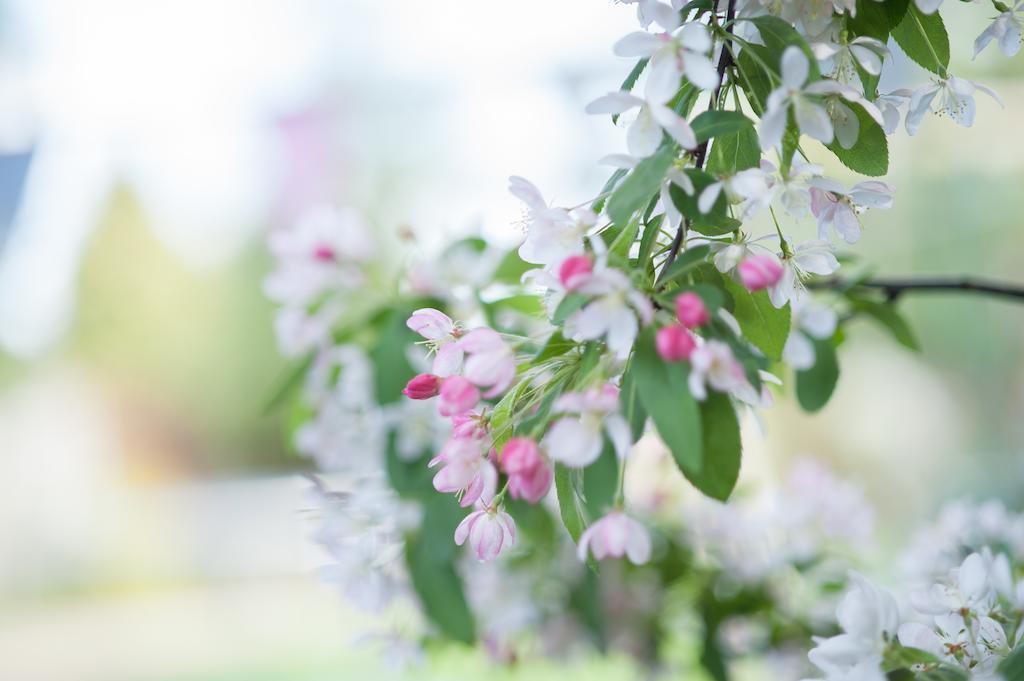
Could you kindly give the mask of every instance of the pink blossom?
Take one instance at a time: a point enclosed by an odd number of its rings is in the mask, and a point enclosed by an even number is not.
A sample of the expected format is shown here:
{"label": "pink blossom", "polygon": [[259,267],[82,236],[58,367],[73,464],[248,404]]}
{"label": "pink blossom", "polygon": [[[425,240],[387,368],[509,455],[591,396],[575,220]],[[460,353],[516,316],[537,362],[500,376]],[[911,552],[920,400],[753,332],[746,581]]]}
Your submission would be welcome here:
{"label": "pink blossom", "polygon": [[656,348],[661,358],[668,362],[677,362],[688,359],[694,350],[696,343],[690,331],[684,325],[672,325],[658,330],[656,337]]}
{"label": "pink blossom", "polygon": [[720,392],[730,392],[743,389],[748,383],[743,367],[735,358],[729,345],[717,340],[710,340],[695,349],[690,356],[691,369],[688,381],[690,392],[698,400],[703,401],[707,396],[707,385]]}
{"label": "pink blossom", "polygon": [[461,376],[450,376],[441,382],[439,391],[440,399],[438,406],[439,413],[443,416],[454,416],[466,413],[475,407],[480,399],[480,391],[468,380]]}
{"label": "pink blossom", "polygon": [[455,334],[456,326],[452,319],[442,312],[432,308],[422,308],[413,312],[406,323],[410,329],[428,340],[436,341]]}
{"label": "pink blossom", "polygon": [[422,308],[413,312],[406,323],[409,328],[427,340],[428,347],[436,353],[433,364],[432,373],[438,376],[445,377],[459,373],[463,363],[463,352],[456,341],[462,334],[461,328],[449,317],[441,311],[431,308]]}
{"label": "pink blossom", "polygon": [[485,327],[472,330],[457,342],[456,346],[467,354],[463,373],[468,380],[477,386],[488,389],[483,396],[487,398],[495,397],[506,390],[515,378],[516,372],[515,358],[512,350],[495,330]]}
{"label": "pink blossom", "polygon": [[620,460],[627,456],[633,442],[628,422],[618,411],[619,389],[610,383],[599,387],[594,387],[581,392],[572,392],[561,395],[553,405],[553,412],[567,414],[554,423],[545,435],[544,446],[551,459],[572,467],[581,468],[588,466],[600,456],[604,441],[602,431],[608,435]]}
{"label": "pink blossom", "polygon": [[411,379],[403,390],[403,394],[411,399],[418,400],[425,400],[436,396],[440,393],[441,378],[431,374],[420,374]]}
{"label": "pink blossom", "polygon": [[567,258],[562,262],[559,271],[559,279],[565,289],[570,291],[581,285],[593,273],[593,266],[591,260],[587,256],[579,255],[575,255]]}
{"label": "pink blossom", "polygon": [[703,301],[699,295],[693,292],[685,292],[677,297],[675,302],[676,308],[676,314],[678,321],[688,328],[696,328],[705,324],[709,321],[710,317],[709,313]]}
{"label": "pink blossom", "polygon": [[599,561],[607,557],[620,558],[626,555],[633,564],[643,564],[649,560],[652,548],[650,535],[643,525],[620,511],[612,511],[589,527],[580,537],[578,548],[579,560],[586,560],[588,551]]}
{"label": "pink blossom", "polygon": [[536,442],[527,438],[513,438],[507,442],[502,450],[500,460],[502,468],[508,476],[509,494],[514,498],[521,498],[531,503],[537,503],[544,498],[550,489],[553,479],[553,469],[542,455]]}
{"label": "pink blossom", "polygon": [[455,415],[451,418],[453,438],[475,438],[480,439],[486,436],[487,432],[487,426],[480,413],[474,412]]}
{"label": "pink blossom", "polygon": [[440,454],[429,462],[430,467],[442,465],[432,480],[435,490],[444,493],[455,493],[460,497],[460,506],[467,507],[482,499],[490,500],[496,492],[497,472],[493,465],[484,455],[484,443],[480,438],[453,438],[446,443]]}
{"label": "pink blossom", "polygon": [[460,546],[468,541],[479,561],[484,562],[496,559],[503,549],[511,549],[516,544],[516,529],[514,519],[504,511],[487,508],[476,510],[466,517],[457,527],[454,535],[455,543]]}
{"label": "pink blossom", "polygon": [[782,278],[784,271],[782,264],[773,256],[765,254],[751,256],[742,261],[738,267],[739,277],[744,287],[753,292],[765,289],[774,285]]}

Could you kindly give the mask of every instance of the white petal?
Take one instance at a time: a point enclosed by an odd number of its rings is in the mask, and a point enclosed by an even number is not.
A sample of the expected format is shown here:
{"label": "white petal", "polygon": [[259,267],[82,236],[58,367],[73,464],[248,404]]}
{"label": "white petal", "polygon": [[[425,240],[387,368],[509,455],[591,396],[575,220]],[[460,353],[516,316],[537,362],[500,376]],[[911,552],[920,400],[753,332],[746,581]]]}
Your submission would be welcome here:
{"label": "white petal", "polygon": [[626,57],[649,57],[653,55],[665,45],[664,41],[657,36],[653,34],[641,31],[637,31],[627,35],[615,43],[613,51],[617,56]]}
{"label": "white petal", "polygon": [[790,89],[800,89],[807,80],[809,73],[809,61],[803,51],[799,47],[790,45],[784,52],[781,59],[781,69],[782,81],[785,86]]}
{"label": "white petal", "polygon": [[825,109],[821,106],[808,101],[802,98],[797,98],[794,102],[795,117],[800,131],[826,144],[831,143],[834,137],[832,122]]}
{"label": "white petal", "polygon": [[649,103],[648,107],[657,123],[678,143],[684,148],[693,149],[697,144],[694,132],[687,120],[683,118],[667,107],[660,104]]}
{"label": "white petal", "polygon": [[616,91],[600,97],[588,104],[585,110],[587,114],[619,114],[642,105],[644,100],[631,94],[620,91]]}

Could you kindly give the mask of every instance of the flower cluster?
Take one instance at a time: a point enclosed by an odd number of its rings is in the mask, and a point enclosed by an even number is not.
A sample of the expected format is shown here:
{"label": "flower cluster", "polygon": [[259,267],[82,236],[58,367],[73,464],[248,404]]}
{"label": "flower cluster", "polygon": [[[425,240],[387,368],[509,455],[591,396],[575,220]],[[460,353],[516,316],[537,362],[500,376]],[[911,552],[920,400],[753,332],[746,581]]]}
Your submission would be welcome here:
{"label": "flower cluster", "polygon": [[[839,381],[837,349],[848,337],[842,325],[859,316],[871,317],[912,345],[894,302],[864,283],[864,275],[836,276],[869,226],[864,212],[891,208],[895,189],[882,179],[889,167],[889,138],[902,126],[914,135],[930,110],[968,127],[976,117],[974,94],[991,90],[951,74],[940,0],[876,3],[860,0],[715,0],[708,2],[622,0],[635,6],[640,25],[610,48],[636,64],[621,87],[594,100],[585,109],[625,128],[623,149],[601,160],[615,170],[602,189],[574,206],[555,205],[528,179],[511,177],[508,190],[523,203],[522,245],[509,252],[471,236],[398,272],[388,267],[366,224],[349,212],[317,208],[292,227],[270,235],[277,268],[265,281],[266,294],[280,306],[275,322],[282,353],[295,361],[278,402],[290,400],[289,429],[293,449],[360,491],[337,495],[318,482],[319,499],[354,523],[334,523],[357,542],[324,540],[345,575],[371,571],[373,584],[417,596],[433,632],[459,641],[487,640],[504,657],[510,642],[477,623],[488,594],[465,593],[466,562],[492,562],[524,579],[571,581],[570,595],[530,609],[529,621],[555,622],[557,608],[593,609],[599,561],[629,600],[608,605],[628,631],[663,630],[656,603],[671,587],[665,575],[693,574],[702,600],[707,659],[719,657],[751,627],[772,626],[767,638],[793,642],[820,619],[779,596],[801,583],[818,597],[835,578],[832,543],[854,544],[868,532],[860,494],[809,464],[798,468],[783,495],[725,507],[740,475],[742,417],[774,404],[772,386],[786,382],[805,411],[824,407]],[[891,668],[892,646],[922,648],[930,655],[913,663],[929,670],[956,666],[974,675],[991,672],[1017,636],[1010,599],[1018,587],[1002,577],[1022,556],[986,539],[974,556],[959,555],[928,603],[915,604],[920,622],[901,617],[891,599],[857,574],[839,612],[840,635],[820,640],[810,659],[828,679],[874,679]],[[687,482],[708,499],[666,523],[660,492],[632,493],[642,442],[661,441],[668,479]],[[994,42],[1009,55],[1019,48],[1021,7],[995,3],[1000,15],[976,42],[975,54]],[[906,56],[931,75],[916,89],[879,92],[881,76]],[[826,175],[827,154],[861,177]],[[398,522],[400,506],[419,509],[415,520]],[[611,635],[603,622],[596,639]]]}

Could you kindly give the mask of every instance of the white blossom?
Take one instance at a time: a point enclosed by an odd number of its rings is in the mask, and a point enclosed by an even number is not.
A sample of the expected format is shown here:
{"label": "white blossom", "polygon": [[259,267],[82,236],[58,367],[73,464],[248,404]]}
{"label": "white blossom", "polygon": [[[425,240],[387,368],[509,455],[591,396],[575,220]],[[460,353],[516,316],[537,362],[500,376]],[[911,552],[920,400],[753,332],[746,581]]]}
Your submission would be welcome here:
{"label": "white blossom", "polygon": [[692,149],[697,146],[696,137],[688,121],[660,102],[644,99],[623,91],[616,91],[596,99],[587,106],[586,111],[590,114],[620,114],[633,109],[639,109],[637,116],[627,128],[627,147],[630,154],[642,158],[650,156],[656,152],[662,142],[662,132],[668,133],[676,142],[686,149]]}
{"label": "white blossom", "polygon": [[696,87],[706,90],[714,89],[720,82],[717,73],[707,54],[712,46],[712,41],[704,24],[693,22],[678,27],[678,13],[672,13],[675,17],[675,26],[665,26],[667,32],[658,34],[639,32],[630,33],[615,44],[614,51],[617,56],[649,58],[644,93],[648,101],[662,103],[669,101],[676,93],[684,76]]}
{"label": "white blossom", "polygon": [[989,43],[995,40],[1004,54],[1009,57],[1015,56],[1020,50],[1022,39],[1022,20],[1021,16],[1024,11],[1024,0],[1002,12],[976,39],[973,52],[975,57],[987,47]]}
{"label": "white blossom", "polygon": [[922,86],[913,92],[905,122],[907,133],[913,136],[917,132],[925,114],[931,111],[940,116],[947,116],[956,123],[964,127],[971,127],[975,121],[976,107],[974,92],[980,91],[990,96],[1002,106],[1003,102],[996,92],[987,87],[962,78],[951,76],[946,78],[933,80],[930,84]]}

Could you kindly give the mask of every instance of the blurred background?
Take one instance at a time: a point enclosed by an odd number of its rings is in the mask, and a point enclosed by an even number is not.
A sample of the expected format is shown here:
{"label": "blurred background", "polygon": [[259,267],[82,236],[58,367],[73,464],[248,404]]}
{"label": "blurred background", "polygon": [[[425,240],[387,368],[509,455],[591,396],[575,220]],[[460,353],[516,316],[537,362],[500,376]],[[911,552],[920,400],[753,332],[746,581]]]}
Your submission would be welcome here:
{"label": "blurred background", "polygon": [[[617,86],[631,65],[611,55],[611,43],[636,26],[632,9],[597,0],[400,3],[317,0],[0,0],[0,573],[0,679],[179,681],[389,678],[373,648],[351,648],[361,621],[314,572],[322,557],[308,539],[299,473],[310,466],[285,451],[280,420],[262,409],[284,367],[274,348],[270,305],[261,295],[265,233],[317,202],[351,205],[383,231],[410,227],[424,251],[454,235],[477,232],[514,246],[520,208],[505,189],[508,174],[525,175],[561,204],[573,205],[597,193],[607,173],[595,161],[624,147],[622,131],[581,111],[587,101]],[[1024,306],[975,297],[921,295],[902,302],[924,350],[912,355],[866,322],[855,326],[842,350],[843,376],[831,405],[808,418],[785,396],[766,417],[766,435],[748,432],[744,479],[777,469],[800,454],[819,456],[864,486],[879,512],[882,546],[896,547],[946,499],[998,497],[1018,509],[1024,497]],[[989,18],[987,9],[948,2],[955,73],[995,87],[1007,108],[980,97],[977,126],[966,131],[933,116],[914,139],[896,134],[890,180],[898,189],[895,209],[868,214],[860,253],[891,275],[973,273],[1023,282],[1024,147],[1018,135],[1024,109],[1024,61],[1006,59],[993,48],[971,62],[972,42]],[[462,657],[439,663],[439,678],[484,664]],[[623,662],[586,670],[600,678],[629,678]],[[895,77],[919,83],[922,73],[904,64]]]}

